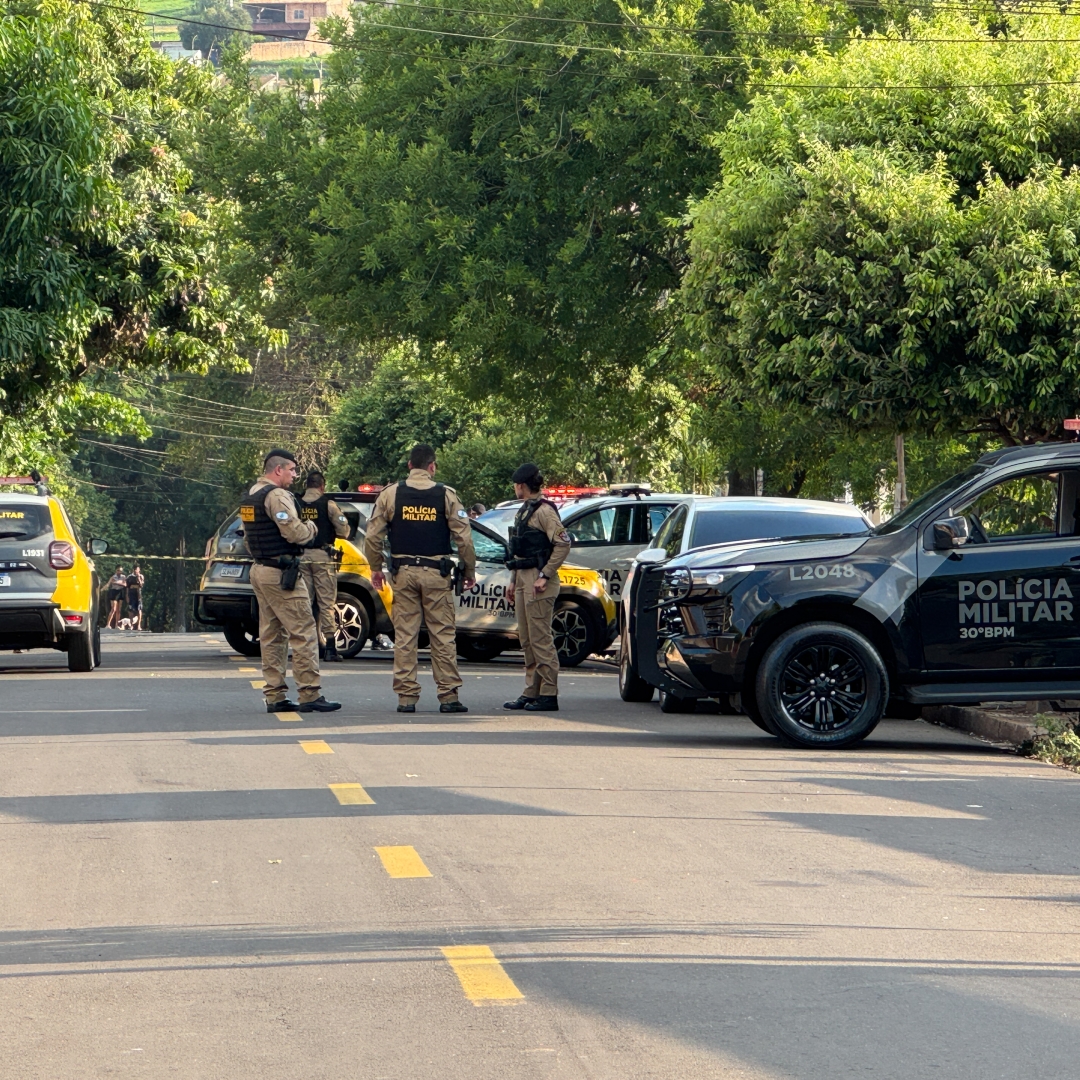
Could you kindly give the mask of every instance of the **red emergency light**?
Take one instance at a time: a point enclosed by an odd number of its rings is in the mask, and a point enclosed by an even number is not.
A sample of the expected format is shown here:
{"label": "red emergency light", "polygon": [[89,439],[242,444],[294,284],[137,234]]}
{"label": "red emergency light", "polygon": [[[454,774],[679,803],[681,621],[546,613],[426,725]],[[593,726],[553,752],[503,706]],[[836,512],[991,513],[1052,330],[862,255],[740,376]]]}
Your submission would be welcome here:
{"label": "red emergency light", "polygon": [[383,489],[383,485],[370,484],[367,483],[363,484],[359,484],[356,489],[359,493],[380,493]]}
{"label": "red emergency light", "polygon": [[1064,429],[1070,431],[1080,431],[1080,417],[1075,418],[1069,418],[1064,420]]}
{"label": "red emergency light", "polygon": [[556,486],[543,489],[542,494],[546,497],[553,499],[569,499],[596,496],[606,493],[607,488],[595,487]]}
{"label": "red emergency light", "polygon": [[33,485],[37,483],[35,479],[29,476],[10,476],[8,477],[0,477],[0,485]]}

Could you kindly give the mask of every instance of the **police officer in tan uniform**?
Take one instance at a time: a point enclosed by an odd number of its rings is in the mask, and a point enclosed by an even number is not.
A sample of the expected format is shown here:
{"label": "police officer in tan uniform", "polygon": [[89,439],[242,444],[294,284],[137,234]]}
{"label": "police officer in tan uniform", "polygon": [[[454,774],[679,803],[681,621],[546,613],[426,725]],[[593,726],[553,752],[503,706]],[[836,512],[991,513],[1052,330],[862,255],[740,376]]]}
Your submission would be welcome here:
{"label": "police officer in tan uniform", "polygon": [[394,590],[392,612],[395,635],[394,689],[398,696],[398,712],[413,713],[421,691],[417,678],[417,641],[422,619],[429,635],[432,667],[442,714],[469,711],[457,698],[462,681],[456,663],[456,600],[450,571],[451,537],[457,542],[457,552],[464,566],[464,590],[473,588],[476,562],[468,516],[455,491],[433,481],[436,465],[434,449],[421,443],[411,450],[407,480],[387,486],[379,495],[366,529],[365,552],[372,569],[371,583],[377,590],[383,588],[384,536],[389,535]]}
{"label": "police officer in tan uniform", "polygon": [[506,565],[515,573],[507,596],[515,605],[519,641],[525,657],[525,689],[520,697],[503,705],[507,710],[558,711],[558,662],[552,631],[554,605],[560,589],[558,570],[570,551],[571,541],[554,504],[538,495],[544,481],[536,464],[528,463],[516,470],[512,477],[516,497],[523,500],[510,533],[510,556]]}
{"label": "police officer in tan uniform", "polygon": [[[298,473],[295,457],[287,451],[274,448],[264,460],[264,474],[242,498],[240,512],[246,544],[255,562],[251,569],[250,580],[259,604],[260,640],[267,712],[330,712],[341,708],[339,703],[327,701],[321,693],[316,628],[309,594],[299,574],[299,554],[316,538],[315,524],[300,519],[298,500],[289,489]],[[299,693],[299,705],[287,700],[286,671],[290,644],[293,652],[293,670]]]}
{"label": "police officer in tan uniform", "polygon": [[301,498],[300,516],[302,520],[315,523],[316,534],[312,547],[305,549],[300,558],[304,580],[318,607],[317,624],[320,659],[339,663],[342,659],[336,648],[336,634],[335,611],[337,592],[338,551],[335,546],[335,538],[348,538],[349,524],[338,505],[325,491],[325,475],[313,470],[307,477],[306,489]]}

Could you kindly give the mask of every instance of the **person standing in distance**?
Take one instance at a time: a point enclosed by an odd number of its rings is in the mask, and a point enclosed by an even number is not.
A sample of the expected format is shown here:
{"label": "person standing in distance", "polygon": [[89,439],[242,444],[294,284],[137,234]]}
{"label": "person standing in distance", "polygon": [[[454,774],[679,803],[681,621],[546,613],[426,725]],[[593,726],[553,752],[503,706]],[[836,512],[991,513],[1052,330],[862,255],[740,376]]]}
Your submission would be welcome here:
{"label": "person standing in distance", "polygon": [[[316,538],[316,524],[300,520],[298,500],[289,489],[298,473],[295,457],[287,450],[273,449],[265,459],[263,476],[253,484],[241,501],[240,515],[247,547],[255,562],[249,578],[258,601],[266,712],[329,712],[341,708],[339,703],[327,701],[321,693],[316,627],[308,590],[299,575],[299,555]],[[299,705],[287,700],[286,671],[290,644],[293,652],[293,670],[299,693]]]}
{"label": "person standing in distance", "polygon": [[514,572],[507,598],[515,603],[519,641],[525,657],[525,689],[520,697],[503,705],[509,710],[558,711],[558,655],[553,641],[552,624],[555,602],[560,590],[558,570],[570,551],[571,541],[553,503],[539,496],[543,480],[537,465],[528,462],[517,469],[512,477],[516,497],[523,500],[510,532],[510,556],[505,565]]}
{"label": "person standing in distance", "polygon": [[336,648],[335,608],[336,604],[338,555],[335,546],[335,538],[347,538],[349,533],[348,521],[338,506],[325,491],[325,477],[319,472],[313,471],[307,476],[306,489],[301,498],[300,518],[316,525],[316,536],[312,547],[305,549],[301,557],[301,568],[305,582],[318,607],[317,630],[321,660],[339,663],[342,659]]}
{"label": "person standing in distance", "polygon": [[457,542],[457,552],[464,565],[464,590],[474,587],[476,561],[467,513],[454,490],[434,481],[436,462],[434,450],[426,444],[417,444],[410,453],[408,479],[388,486],[379,495],[366,529],[365,552],[372,569],[371,584],[380,591],[385,583],[383,539],[388,533],[394,591],[392,613],[395,634],[393,687],[398,696],[398,713],[413,713],[421,692],[417,677],[417,641],[422,618],[430,639],[431,662],[442,713],[461,713],[469,711],[457,698],[462,681],[456,663],[456,605],[451,573],[451,536]]}

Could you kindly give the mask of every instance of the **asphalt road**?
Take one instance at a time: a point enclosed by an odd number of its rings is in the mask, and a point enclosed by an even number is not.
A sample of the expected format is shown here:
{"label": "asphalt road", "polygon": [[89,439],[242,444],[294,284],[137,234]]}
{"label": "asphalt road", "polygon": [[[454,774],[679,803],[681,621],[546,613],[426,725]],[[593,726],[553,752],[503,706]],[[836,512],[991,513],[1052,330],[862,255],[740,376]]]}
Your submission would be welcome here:
{"label": "asphalt road", "polygon": [[253,667],[212,635],[109,636],[101,670],[69,675],[56,653],[0,654],[0,1074],[7,1080],[85,1080],[100,1077],[299,1080],[590,1078],[1077,1078],[1080,869],[1080,778],[923,723],[885,722],[861,749],[826,754],[786,750],[739,717],[662,715],[656,705],[622,704],[612,672],[596,664],[564,674],[559,715],[504,714],[498,706],[521,689],[514,658],[463,668],[468,716],[440,716],[429,678],[416,716],[395,714],[388,657],[370,654],[327,671],[326,690],[346,706],[333,716],[285,720],[264,713]]}

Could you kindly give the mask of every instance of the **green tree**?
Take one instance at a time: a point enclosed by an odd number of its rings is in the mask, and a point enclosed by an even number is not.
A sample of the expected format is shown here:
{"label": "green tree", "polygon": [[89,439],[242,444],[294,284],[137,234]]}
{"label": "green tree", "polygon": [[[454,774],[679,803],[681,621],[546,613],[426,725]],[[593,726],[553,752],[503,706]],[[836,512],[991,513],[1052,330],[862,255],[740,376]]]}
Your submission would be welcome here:
{"label": "green tree", "polygon": [[79,421],[106,429],[141,428],[137,416],[96,386],[103,372],[144,367],[204,371],[213,364],[236,363],[241,342],[267,340],[260,318],[228,281],[228,269],[237,257],[234,205],[196,190],[184,159],[212,91],[211,76],[188,65],[172,65],[154,53],[137,15],[60,0],[9,4],[0,23],[0,344],[0,444],[9,457],[33,455],[50,439],[68,436]]}
{"label": "green tree", "polygon": [[[730,380],[736,393],[804,410],[812,417],[862,428],[988,433],[1009,443],[1061,437],[1061,417],[1074,413],[1080,393],[1080,183],[1080,57],[1069,43],[1073,20],[1061,17],[1013,17],[987,31],[954,14],[909,26],[909,37],[852,39],[840,53],[800,61],[790,75],[775,76],[746,113],[733,119],[717,143],[723,163],[720,185],[692,207],[692,262],[681,293],[690,331],[703,345],[718,378]],[[990,36],[1009,32],[1005,43]]]}
{"label": "green tree", "polygon": [[193,10],[190,21],[178,23],[180,38],[184,48],[191,50],[199,49],[206,58],[214,48],[221,50],[238,40],[245,41],[248,35],[244,32],[251,29],[252,21],[246,9],[232,0],[198,0]]}

